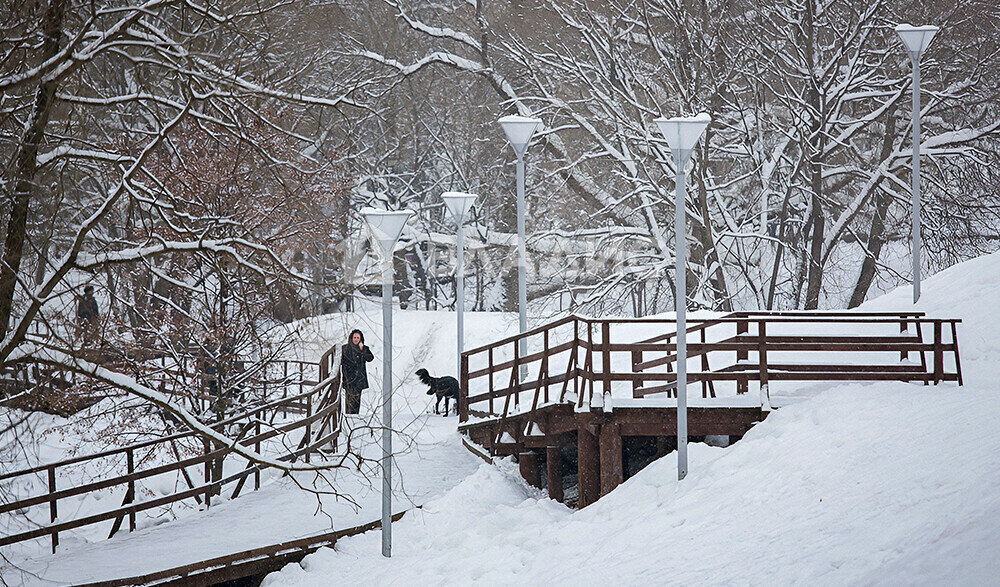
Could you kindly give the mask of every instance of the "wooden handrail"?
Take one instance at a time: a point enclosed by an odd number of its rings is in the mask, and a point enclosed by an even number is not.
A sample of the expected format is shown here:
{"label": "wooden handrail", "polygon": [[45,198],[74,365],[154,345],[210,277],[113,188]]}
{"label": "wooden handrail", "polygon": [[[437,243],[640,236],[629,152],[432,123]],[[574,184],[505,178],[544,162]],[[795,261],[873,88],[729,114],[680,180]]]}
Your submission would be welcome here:
{"label": "wooden handrail", "polygon": [[[196,431],[186,431],[109,450],[3,474],[0,481],[48,470],[50,490],[45,494],[33,496],[0,506],[0,514],[46,503],[50,504],[52,523],[26,532],[0,537],[0,546],[51,535],[53,552],[58,542],[58,532],[116,519],[112,534],[118,529],[124,516],[128,515],[130,519],[129,531],[135,528],[134,517],[136,512],[202,495],[207,497],[229,483],[244,480],[249,475],[258,473],[264,466],[258,463],[236,474],[214,481],[208,482],[208,463],[232,454],[235,449],[226,446],[213,449],[201,454],[139,471],[135,471],[132,456],[135,450],[198,435]],[[304,427],[307,433],[297,448],[276,459],[283,461],[293,461],[301,455],[306,457],[323,445],[334,440],[339,432],[339,420],[330,420],[339,411],[340,372],[333,368],[337,362],[337,348],[324,353],[323,359],[328,375],[308,391],[276,400],[213,424],[215,429],[243,420],[256,423],[257,433],[237,441],[242,446],[256,446],[258,451],[261,441]],[[55,470],[60,467],[123,453],[129,456],[129,473],[79,486],[58,490],[55,486]],[[125,484],[130,488],[121,507],[75,520],[56,523],[56,504],[59,500]],[[134,502],[134,485],[136,481],[175,471],[186,471],[186,467],[206,463],[206,483],[148,501]],[[298,420],[260,432],[258,420],[249,420],[269,410],[276,411],[292,403],[306,400],[305,405],[312,406],[311,397],[318,396],[315,411]],[[312,424],[318,421],[324,422],[315,439],[310,439],[309,431]],[[334,422],[329,431],[324,434],[327,422]],[[304,364],[317,364],[299,361]]]}
{"label": "wooden handrail", "polygon": [[[765,387],[770,379],[785,381],[847,380],[962,381],[956,327],[960,319],[927,318],[923,312],[776,312],[735,312],[721,316],[689,321],[688,334],[701,332],[701,342],[687,342],[688,358],[702,356],[701,371],[688,374],[690,381],[703,381],[703,394],[716,393],[712,381],[737,381],[737,393],[746,393],[746,382],[756,381]],[[637,342],[611,342],[610,327],[617,325],[676,325],[672,318],[613,319],[580,317],[574,315],[463,353],[462,418],[485,413],[503,419],[510,413],[511,395],[535,389],[533,408],[539,404],[538,392],[556,382],[565,382],[558,402],[564,401],[570,378],[582,381],[585,388],[576,397],[578,409],[593,401],[594,383],[600,383],[605,394],[611,389],[611,382],[633,381],[635,392],[642,391],[641,381],[675,381],[677,376],[668,369],[676,360],[675,331]],[[893,352],[906,357],[908,353],[919,353],[920,365],[906,368],[864,363],[855,368],[850,365],[808,365],[799,369],[782,368],[785,364],[769,365],[768,354],[775,352],[809,353],[807,352]],[[539,334],[544,334],[546,348],[541,351],[499,362],[494,361],[494,351]],[[814,326],[823,325],[899,325],[900,334],[817,334]],[[710,368],[709,355],[720,353],[737,353],[737,360],[744,363],[739,369],[728,367]],[[612,355],[624,352],[631,354],[632,373],[611,373]],[[710,327],[736,325],[736,335],[716,341],[706,341],[705,333]],[[552,356],[567,351],[571,354],[567,374],[550,374]],[[776,325],[803,325],[807,334],[769,334],[766,327]],[[517,382],[513,371],[525,366],[542,370],[534,380]],[[551,340],[554,329],[573,321],[574,325],[570,340]],[[494,387],[494,374],[511,369],[511,383],[498,389]],[[469,368],[470,359],[488,352],[490,360],[486,367]],[[472,384],[484,377],[490,378],[487,391],[471,393]],[[944,353],[950,353],[954,357],[955,372],[945,372]],[[933,339],[925,343],[920,325],[933,325]],[[669,373],[650,373],[643,370],[664,364]],[[472,405],[490,399],[490,409],[485,412]],[[642,360],[642,355],[649,352],[668,353],[654,359]],[[945,324],[950,326],[951,341],[941,340]],[[494,412],[494,399],[503,399],[501,411]],[[593,341],[593,328],[600,328],[601,341]],[[760,359],[754,364],[745,362],[752,352]],[[757,325],[757,334],[748,333],[747,325]],[[598,359],[603,367],[598,373],[594,366]],[[916,333],[906,332],[910,325],[915,325]],[[580,325],[586,325],[586,333],[580,333]],[[577,355],[581,350],[587,354],[582,359]],[[928,364],[926,353],[931,355],[932,361]]]}

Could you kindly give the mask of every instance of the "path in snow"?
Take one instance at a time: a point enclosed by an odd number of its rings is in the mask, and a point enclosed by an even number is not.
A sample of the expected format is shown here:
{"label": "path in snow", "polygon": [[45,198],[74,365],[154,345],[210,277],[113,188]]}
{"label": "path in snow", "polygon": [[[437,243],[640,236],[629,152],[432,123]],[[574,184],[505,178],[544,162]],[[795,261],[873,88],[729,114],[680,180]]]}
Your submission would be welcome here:
{"label": "path in snow", "polygon": [[[377,520],[381,514],[381,482],[374,464],[380,453],[381,432],[362,429],[355,433],[353,444],[371,461],[365,475],[353,469],[337,470],[332,485],[341,493],[348,494],[357,504],[301,491],[288,479],[277,481],[256,492],[248,491],[236,500],[217,502],[208,510],[131,533],[121,533],[113,539],[61,546],[56,555],[43,553],[13,562],[0,571],[0,579],[9,584],[60,584],[88,582],[136,576],[336,529],[350,528]],[[433,312],[400,312],[394,318],[394,382],[401,382],[394,395],[394,427],[401,432],[394,437],[394,511],[406,510],[440,496],[474,472],[482,461],[465,449],[456,430],[457,416],[444,417],[430,413],[434,402],[413,374],[418,367],[425,367],[437,375],[452,372],[456,361],[453,314]],[[354,425],[379,424],[381,375],[381,326],[378,313],[327,317],[305,325],[305,357],[315,359],[332,344],[345,340],[348,329],[360,324],[377,359],[368,366],[372,388],[363,394],[363,421],[353,420]],[[516,316],[468,313],[469,343],[478,345],[507,335],[516,325]]]}

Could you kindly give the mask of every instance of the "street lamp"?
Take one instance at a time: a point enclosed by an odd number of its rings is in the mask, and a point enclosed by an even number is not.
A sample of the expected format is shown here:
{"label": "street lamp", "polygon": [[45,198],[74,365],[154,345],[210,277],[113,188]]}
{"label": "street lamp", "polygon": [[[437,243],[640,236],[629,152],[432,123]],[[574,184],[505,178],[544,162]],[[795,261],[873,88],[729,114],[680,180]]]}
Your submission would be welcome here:
{"label": "street lamp", "polygon": [[659,118],[654,121],[665,138],[674,156],[675,168],[675,234],[676,238],[675,251],[675,293],[677,341],[677,369],[676,388],[678,401],[677,420],[678,480],[684,479],[687,473],[687,423],[686,320],[686,236],[685,209],[686,191],[684,170],[696,144],[711,121],[711,117],[706,112],[693,117]]}
{"label": "street lamp", "polygon": [[911,183],[912,203],[911,218],[912,222],[911,247],[913,286],[913,303],[917,302],[920,296],[921,236],[920,217],[921,213],[920,170],[919,148],[920,144],[920,71],[919,63],[922,53],[926,50],[939,27],[933,26],[914,26],[900,23],[895,29],[904,44],[913,64],[912,87],[912,169]]}
{"label": "street lamp", "polygon": [[457,226],[456,259],[456,304],[457,326],[457,352],[458,368],[456,372],[461,376],[461,356],[463,351],[464,335],[463,315],[464,311],[464,230],[463,225],[476,199],[477,195],[459,192],[447,192],[442,194],[442,198],[452,218]]}
{"label": "street lamp", "polygon": [[387,211],[364,208],[362,212],[374,242],[378,244],[378,251],[382,265],[383,356],[382,417],[382,472],[383,476],[382,493],[382,554],[386,557],[391,557],[391,468],[392,440],[391,436],[392,420],[392,299],[393,277],[393,251],[407,220],[415,213],[409,210]]}
{"label": "street lamp", "polygon": [[[518,291],[519,325],[521,334],[527,331],[526,312],[526,256],[525,233],[525,175],[523,158],[532,137],[536,130],[543,122],[539,119],[513,115],[509,115],[498,119],[516,155],[518,255]],[[523,357],[526,353],[526,345],[522,339],[518,344],[518,354]],[[522,365],[520,372],[521,381],[526,378],[526,366]]]}

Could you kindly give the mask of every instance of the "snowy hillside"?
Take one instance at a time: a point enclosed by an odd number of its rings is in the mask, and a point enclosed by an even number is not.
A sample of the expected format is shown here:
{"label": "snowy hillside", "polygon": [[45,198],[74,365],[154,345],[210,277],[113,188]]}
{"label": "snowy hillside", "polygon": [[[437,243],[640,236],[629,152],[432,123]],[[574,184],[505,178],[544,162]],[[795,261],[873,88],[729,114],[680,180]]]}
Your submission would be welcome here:
{"label": "snowy hillside", "polygon": [[[612,583],[891,584],[992,584],[1000,574],[994,534],[1000,523],[1000,439],[994,430],[1000,418],[1000,342],[1000,321],[995,308],[1000,280],[1000,253],[955,266],[926,281],[919,308],[934,316],[963,318],[959,332],[966,386],[924,386],[899,383],[848,384],[834,387],[777,411],[728,450],[692,445],[690,474],[682,483],[675,480],[675,463],[670,455],[651,465],[596,504],[582,511],[570,510],[522,483],[512,463],[482,467],[452,490],[394,526],[394,558],[381,558],[377,531],[339,542],[336,551],[325,549],[267,579],[265,585],[314,585],[334,576],[341,583],[414,584]],[[870,311],[909,308],[910,289],[902,288],[863,306]]]}

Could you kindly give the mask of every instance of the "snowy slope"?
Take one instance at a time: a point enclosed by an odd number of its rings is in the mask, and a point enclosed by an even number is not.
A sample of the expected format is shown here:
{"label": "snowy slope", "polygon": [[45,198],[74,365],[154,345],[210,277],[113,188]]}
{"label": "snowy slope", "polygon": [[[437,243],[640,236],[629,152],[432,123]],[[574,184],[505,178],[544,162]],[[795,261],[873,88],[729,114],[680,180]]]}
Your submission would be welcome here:
{"label": "snowy slope", "polygon": [[[335,490],[349,499],[306,492],[276,475],[263,475],[275,480],[257,492],[247,492],[235,501],[215,500],[208,511],[176,507],[173,515],[154,520],[142,520],[138,532],[117,534],[111,541],[106,539],[111,522],[61,534],[58,554],[49,555],[47,539],[0,550],[0,584],[73,584],[139,575],[331,530],[354,527],[380,519],[381,487],[376,470],[381,435],[367,427],[379,427],[381,389],[381,314],[371,306],[353,314],[327,316],[293,325],[305,342],[301,356],[314,360],[332,345],[344,343],[351,328],[362,328],[377,359],[367,369],[372,388],[363,394],[361,418],[352,418],[352,448],[369,459],[359,472],[352,466],[329,473],[329,483],[317,482],[314,487],[321,491]],[[455,317],[451,312],[397,312],[394,318],[394,428],[400,432],[394,435],[394,511],[403,511],[444,493],[476,470],[481,461],[463,447],[456,431],[457,416],[444,417],[430,413],[434,399],[416,379],[414,371],[423,366],[435,374],[454,373],[457,351],[454,345]],[[466,313],[467,344],[480,345],[517,331],[516,314]],[[79,515],[106,510],[121,502],[121,492],[118,487],[97,501],[91,497],[59,501],[60,514]],[[63,456],[72,439],[53,438],[53,444],[42,452],[44,457]],[[305,487],[313,487],[313,476],[301,475],[300,480]]]}
{"label": "snowy slope", "polygon": [[[398,584],[643,584],[748,583],[985,585],[1000,582],[1000,559],[995,537],[1000,521],[1000,436],[994,432],[1000,417],[1000,324],[996,310],[1000,280],[1000,253],[950,268],[926,281],[920,308],[934,316],[963,318],[959,332],[966,385],[929,387],[896,383],[848,384],[821,390],[812,397],[780,409],[728,450],[692,445],[689,477],[677,483],[675,461],[669,456],[651,465],[593,506],[576,513],[523,485],[513,465],[483,466],[448,493],[395,525],[393,559],[380,557],[378,532],[354,537],[267,578],[266,585],[311,585],[329,583]],[[866,304],[865,311],[911,308],[908,287]]]}

